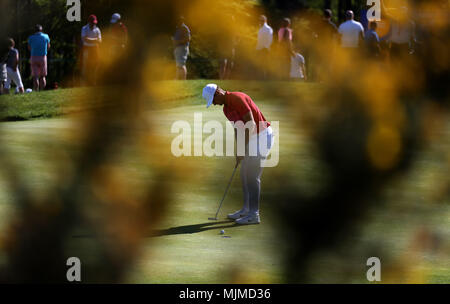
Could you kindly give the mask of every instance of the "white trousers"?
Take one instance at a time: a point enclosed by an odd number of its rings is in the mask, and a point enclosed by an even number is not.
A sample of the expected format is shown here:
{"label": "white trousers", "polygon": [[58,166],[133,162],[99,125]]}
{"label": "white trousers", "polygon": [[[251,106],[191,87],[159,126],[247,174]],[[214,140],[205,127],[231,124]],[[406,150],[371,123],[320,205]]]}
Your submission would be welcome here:
{"label": "white trousers", "polygon": [[7,67],[7,79],[5,85],[5,89],[10,89],[11,85],[11,82],[15,82],[14,83],[17,87],[18,88],[23,88],[23,84],[22,82],[20,73],[18,67],[16,71],[15,71],[9,67]]}
{"label": "white trousers", "polygon": [[[243,190],[243,194],[244,204],[243,209],[253,214],[259,214],[261,185],[261,178],[263,170],[262,163],[263,159],[267,158],[274,143],[274,137],[272,128],[270,127],[249,139],[249,153],[244,158],[241,163],[240,173]],[[252,154],[252,148],[256,153]]]}

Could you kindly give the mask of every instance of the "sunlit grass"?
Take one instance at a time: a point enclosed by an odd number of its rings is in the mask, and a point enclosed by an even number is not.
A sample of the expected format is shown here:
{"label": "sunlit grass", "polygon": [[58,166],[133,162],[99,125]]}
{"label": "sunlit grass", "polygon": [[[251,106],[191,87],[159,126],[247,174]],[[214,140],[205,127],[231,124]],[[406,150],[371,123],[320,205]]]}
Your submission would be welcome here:
{"label": "sunlit grass", "polygon": [[[174,136],[170,131],[171,124],[178,119],[192,121],[195,112],[203,112],[205,120],[216,119],[226,124],[221,108],[206,109],[200,97],[202,86],[210,81],[201,80],[185,82],[162,82],[161,86],[183,89],[165,90],[167,98],[146,112],[161,138],[159,148],[171,163],[183,162],[191,169],[170,182],[175,190],[171,194],[172,203],[165,218],[156,229],[167,230],[165,235],[152,238],[150,230],[135,265],[129,269],[125,282],[154,283],[222,283],[233,282],[256,283],[283,283],[283,252],[286,248],[277,234],[276,223],[283,220],[274,217],[272,212],[277,206],[277,175],[288,174],[293,179],[300,192],[308,196],[316,195],[326,183],[326,174],[315,153],[313,141],[279,95],[265,96],[266,83],[250,82],[219,82],[223,87],[230,90],[242,90],[252,96],[268,119],[280,121],[280,163],[278,167],[265,170],[263,177],[262,225],[247,227],[226,227],[230,224],[219,224],[212,229],[199,232],[193,225],[208,223],[208,217],[214,215],[234,163],[233,158],[207,158],[177,159],[170,154],[170,143]],[[449,271],[448,244],[450,210],[448,198],[444,196],[446,183],[445,156],[449,143],[450,127],[447,122],[440,137],[419,155],[416,163],[408,173],[393,180],[378,198],[372,198],[378,201],[361,229],[350,236],[348,243],[342,244],[342,254],[325,253],[314,258],[311,269],[313,282],[324,283],[352,282],[365,283],[365,260],[377,250],[388,269],[381,275],[387,282],[446,283],[450,281]],[[20,174],[36,196],[43,196],[61,175],[61,165],[69,164],[79,145],[67,136],[67,132],[76,132],[79,125],[70,116],[47,120],[1,123],[0,136],[11,159],[18,166]],[[135,139],[125,139],[115,159],[117,166],[133,189],[139,191],[153,175],[144,164],[144,157]],[[73,103],[68,96],[75,94],[86,94],[86,89],[75,89],[25,96],[1,97],[8,102],[26,102],[25,98],[34,98],[36,102],[50,105],[59,100],[63,108],[71,109]],[[0,175],[0,235],[7,233],[4,229],[15,213],[6,178]],[[312,99],[321,87],[315,84],[302,84],[300,105],[313,108],[317,112],[326,111],[326,106]],[[86,260],[92,259],[91,238],[87,236],[69,239],[74,255]],[[220,217],[240,207],[241,191],[238,178],[235,178]],[[422,236],[424,227],[441,239],[437,252],[425,242],[417,247],[417,240],[428,240]],[[92,105],[96,98],[90,97],[81,105]],[[55,113],[52,117],[70,114],[70,110]],[[228,239],[219,235],[220,229],[225,229]],[[97,89],[98,94],[107,89]],[[283,94],[293,94],[293,90]]]}

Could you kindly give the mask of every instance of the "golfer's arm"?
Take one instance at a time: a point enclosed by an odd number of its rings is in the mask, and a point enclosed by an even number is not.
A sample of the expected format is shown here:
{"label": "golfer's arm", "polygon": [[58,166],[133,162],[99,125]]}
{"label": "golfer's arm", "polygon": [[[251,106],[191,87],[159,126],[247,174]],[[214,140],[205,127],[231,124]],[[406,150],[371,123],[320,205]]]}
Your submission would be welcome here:
{"label": "golfer's arm", "polygon": [[248,123],[251,122],[249,125],[249,131],[248,136],[245,136],[245,146],[247,146],[249,142],[249,139],[252,134],[256,134],[257,130],[256,125],[256,123],[254,119],[251,111],[250,111],[245,115],[243,117],[243,121],[246,126],[247,126]]}
{"label": "golfer's arm", "polygon": [[[236,153],[235,153],[237,156],[237,150],[238,142],[237,135],[238,137],[237,133],[237,129],[235,128],[234,127],[235,137],[235,141]],[[247,135],[246,137],[244,132],[245,147],[247,147],[249,140],[248,136]]]}
{"label": "golfer's arm", "polygon": [[[249,128],[249,135],[245,134],[245,128],[244,131],[244,135],[245,147],[247,147],[249,142],[249,136],[255,132],[256,132],[256,124],[253,118],[251,111],[249,111],[245,116],[244,114],[243,121],[244,125],[251,121],[252,123]],[[235,144],[236,150],[235,154],[237,155],[238,138],[238,131],[236,127],[234,128],[235,138]]]}
{"label": "golfer's arm", "polygon": [[249,130],[250,134],[252,134],[256,132],[256,123],[253,116],[251,111],[250,111],[245,115],[243,116],[244,124],[251,122],[251,124]]}

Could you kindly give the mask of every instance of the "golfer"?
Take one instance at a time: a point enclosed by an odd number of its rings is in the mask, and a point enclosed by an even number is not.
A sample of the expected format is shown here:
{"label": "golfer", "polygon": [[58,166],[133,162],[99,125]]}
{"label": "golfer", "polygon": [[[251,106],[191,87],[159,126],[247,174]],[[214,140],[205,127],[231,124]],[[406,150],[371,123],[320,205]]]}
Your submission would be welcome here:
{"label": "golfer", "polygon": [[[209,84],[203,90],[203,98],[206,100],[208,109],[211,105],[223,105],[223,110],[225,115],[230,122],[234,123],[235,133],[235,140],[237,144],[236,163],[236,167],[241,163],[241,169],[240,169],[243,192],[244,203],[242,209],[233,213],[228,215],[228,218],[235,220],[237,224],[245,225],[252,224],[260,224],[259,208],[260,202],[260,192],[261,188],[260,183],[263,169],[262,165],[263,161],[268,155],[273,145],[274,141],[273,132],[269,122],[265,118],[259,109],[249,96],[240,92],[229,92],[222,89],[214,84]],[[238,143],[243,142],[238,139],[238,131],[244,131],[239,133],[245,136],[245,154],[240,156]],[[244,133],[247,128],[249,136]],[[245,130],[238,130],[240,128]]]}

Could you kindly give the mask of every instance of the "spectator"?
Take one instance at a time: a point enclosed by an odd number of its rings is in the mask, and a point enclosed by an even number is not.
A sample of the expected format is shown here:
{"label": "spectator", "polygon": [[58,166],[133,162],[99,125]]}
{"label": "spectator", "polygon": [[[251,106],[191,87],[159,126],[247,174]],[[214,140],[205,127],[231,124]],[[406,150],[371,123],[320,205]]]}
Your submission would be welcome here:
{"label": "spectator", "polygon": [[364,41],[364,29],[361,23],[354,21],[354,16],[353,11],[349,10],[346,13],[346,19],[347,21],[341,24],[338,31],[341,36],[341,47],[349,49],[355,49],[359,47],[361,41]]}
{"label": "spectator", "polygon": [[316,68],[317,81],[325,81],[330,75],[333,68],[333,64],[335,56],[335,52],[339,35],[338,29],[336,25],[332,21],[332,12],[329,8],[323,11],[323,17],[318,24],[318,38],[316,47],[314,52],[311,52],[310,56],[314,58],[313,61],[317,63],[313,66]]}
{"label": "spectator", "polygon": [[189,53],[189,46],[191,38],[191,34],[189,29],[184,22],[184,18],[180,16],[178,22],[174,36],[172,38],[174,46],[174,55],[176,63],[177,70],[176,79],[182,80],[186,80],[187,76],[187,71],[186,64]]}
{"label": "spectator", "polygon": [[388,33],[382,40],[387,40],[390,44],[390,49],[391,57],[394,58],[402,57],[409,54],[413,52],[414,46],[416,40],[415,33],[415,24],[408,16],[408,7],[401,7],[397,17],[391,21],[390,29]]}
{"label": "spectator", "polygon": [[101,30],[97,27],[98,21],[96,15],[90,15],[88,18],[88,24],[82,28],[81,36],[83,45],[82,56],[82,76],[86,84],[91,85],[96,85],[97,77],[97,72],[99,64],[99,46],[102,41]]}
{"label": "spectator", "polygon": [[8,51],[7,44],[7,40],[5,39],[1,39],[0,42],[0,95],[4,94],[3,93],[4,85],[7,79],[7,74],[6,63]]}
{"label": "spectator", "polygon": [[290,77],[292,80],[305,81],[307,80],[307,76],[306,72],[305,61],[304,57],[299,53],[292,49],[291,54],[292,54],[291,59],[291,66]]}
{"label": "spectator", "polygon": [[259,21],[260,28],[258,32],[256,49],[257,53],[258,60],[262,67],[262,78],[266,80],[267,74],[266,66],[269,61],[270,50],[273,40],[273,30],[267,23],[267,17],[261,14]]}
{"label": "spectator", "polygon": [[7,80],[4,86],[4,93],[8,95],[11,86],[11,82],[14,82],[19,93],[24,93],[24,87],[21,78],[19,67],[18,68],[19,62],[19,54],[18,50],[14,48],[16,44],[12,38],[8,39],[9,47],[9,51],[7,61]]}
{"label": "spectator", "polygon": [[5,82],[6,84],[7,78],[7,73],[6,64],[5,62],[6,58],[1,58],[0,56],[0,95],[4,94],[3,93],[4,87]]}
{"label": "spectator", "polygon": [[365,35],[365,40],[367,52],[369,58],[376,58],[380,57],[381,51],[380,44],[380,40],[376,31],[377,27],[377,23],[375,21],[371,21],[369,24],[369,29]]}
{"label": "spectator", "polygon": [[259,22],[260,28],[258,32],[256,50],[259,51],[264,50],[269,51],[271,47],[273,40],[273,29],[269,26],[267,22],[267,18],[265,15],[261,15],[259,19]]}
{"label": "spectator", "polygon": [[110,37],[111,41],[111,49],[114,54],[119,53],[125,49],[128,42],[128,30],[126,26],[121,21],[121,15],[117,13],[116,13],[112,15],[111,20],[111,33]]}
{"label": "spectator", "polygon": [[279,47],[279,51],[278,55],[280,63],[280,75],[282,80],[288,80],[290,77],[292,49],[292,29],[290,28],[291,22],[289,18],[284,18],[283,21],[282,28],[279,29],[278,34]]}
{"label": "spectator", "polygon": [[291,20],[288,18],[284,18],[282,23],[282,27],[279,29],[278,34],[278,42],[280,42],[280,43],[287,40],[291,42],[292,42],[293,36],[293,32],[291,28]]}
{"label": "spectator", "polygon": [[332,44],[335,40],[338,35],[338,29],[336,25],[332,22],[332,12],[330,9],[326,9],[325,11],[324,9],[324,16],[322,24],[321,37],[324,43],[322,45],[328,46]]}
{"label": "spectator", "polygon": [[[231,29],[227,29],[223,31],[223,33],[218,44],[220,49],[218,50],[221,55],[219,71],[219,79],[230,79],[234,66],[235,57],[238,38],[236,34]],[[231,16],[231,21],[233,24],[235,20],[234,16]]]}
{"label": "spectator", "polygon": [[4,90],[4,86],[7,80],[7,74],[6,63],[2,62],[0,62],[0,95],[2,95]]}
{"label": "spectator", "polygon": [[33,80],[33,87],[35,91],[44,90],[46,86],[47,66],[47,53],[50,48],[50,39],[47,34],[43,33],[43,29],[41,25],[36,25],[36,32],[28,38],[28,48],[31,53],[31,57],[30,61]]}

